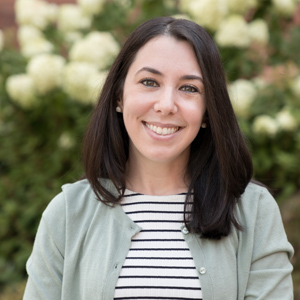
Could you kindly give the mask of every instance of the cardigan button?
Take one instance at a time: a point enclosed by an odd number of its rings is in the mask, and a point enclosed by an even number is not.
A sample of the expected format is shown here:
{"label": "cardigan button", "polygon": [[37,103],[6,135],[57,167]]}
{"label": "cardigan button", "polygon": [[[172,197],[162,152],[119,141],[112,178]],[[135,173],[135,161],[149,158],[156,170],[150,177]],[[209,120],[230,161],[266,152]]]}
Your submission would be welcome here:
{"label": "cardigan button", "polygon": [[206,268],[202,267],[200,267],[199,272],[202,276],[203,275],[206,273]]}
{"label": "cardigan button", "polygon": [[183,231],[181,232],[185,235],[187,235],[189,232],[186,226],[184,226],[181,231]]}

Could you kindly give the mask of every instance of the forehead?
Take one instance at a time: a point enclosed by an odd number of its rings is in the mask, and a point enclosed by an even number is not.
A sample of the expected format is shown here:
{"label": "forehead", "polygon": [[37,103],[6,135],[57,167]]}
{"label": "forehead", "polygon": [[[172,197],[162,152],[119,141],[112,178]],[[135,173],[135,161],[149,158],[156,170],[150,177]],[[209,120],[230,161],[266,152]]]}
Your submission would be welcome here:
{"label": "forehead", "polygon": [[169,36],[158,36],[148,41],[144,46],[140,48],[135,57],[129,69],[130,72],[134,69],[146,66],[160,69],[160,71],[169,70],[175,69],[176,70],[188,71],[194,73],[201,73],[201,71],[193,48],[189,42],[182,40],[178,40],[173,37]]}

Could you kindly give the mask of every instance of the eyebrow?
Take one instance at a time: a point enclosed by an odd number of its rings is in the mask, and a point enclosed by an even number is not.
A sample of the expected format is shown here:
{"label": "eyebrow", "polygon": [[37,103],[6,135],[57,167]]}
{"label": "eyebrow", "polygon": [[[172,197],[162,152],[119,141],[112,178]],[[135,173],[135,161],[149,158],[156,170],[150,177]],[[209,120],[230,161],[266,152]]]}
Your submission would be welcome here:
{"label": "eyebrow", "polygon": [[147,71],[154,74],[162,76],[164,75],[159,71],[153,68],[148,67],[144,67],[142,68],[138,71],[137,71],[136,75],[137,74],[143,71]]}
{"label": "eyebrow", "polygon": [[203,84],[203,78],[199,76],[195,75],[185,75],[180,78],[183,80],[200,80]]}
{"label": "eyebrow", "polygon": [[[146,71],[152,73],[156,75],[163,76],[163,75],[164,74],[159,71],[153,68],[149,67],[145,67],[141,68],[141,69],[137,71],[136,75],[141,72],[144,71]],[[179,78],[182,80],[200,80],[203,84],[203,78],[199,76],[195,75],[185,75]]]}

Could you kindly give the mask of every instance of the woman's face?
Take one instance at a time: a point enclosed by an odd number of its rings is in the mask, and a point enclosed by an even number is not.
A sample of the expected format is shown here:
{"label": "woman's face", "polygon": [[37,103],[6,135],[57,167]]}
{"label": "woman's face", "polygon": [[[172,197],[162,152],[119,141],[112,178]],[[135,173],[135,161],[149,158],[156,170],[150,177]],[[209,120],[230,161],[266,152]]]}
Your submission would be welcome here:
{"label": "woman's face", "polygon": [[146,162],[174,163],[187,162],[191,144],[200,129],[204,113],[206,109],[203,83],[201,71],[197,62],[195,54],[190,44],[184,41],[179,41],[171,37],[159,36],[146,43],[138,52],[128,71],[124,85],[123,98],[119,104],[122,109],[125,126],[130,139],[129,150],[129,160],[140,160],[141,163]]}

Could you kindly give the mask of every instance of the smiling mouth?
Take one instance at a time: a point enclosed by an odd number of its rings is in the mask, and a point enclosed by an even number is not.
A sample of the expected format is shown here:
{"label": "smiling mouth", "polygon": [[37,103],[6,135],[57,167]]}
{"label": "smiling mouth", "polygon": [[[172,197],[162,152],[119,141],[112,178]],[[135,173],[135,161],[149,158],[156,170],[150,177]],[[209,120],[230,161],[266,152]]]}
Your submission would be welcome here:
{"label": "smiling mouth", "polygon": [[149,129],[157,134],[162,135],[168,135],[172,134],[176,132],[181,128],[179,127],[161,127],[150,124],[149,124],[145,122],[145,124]]}

